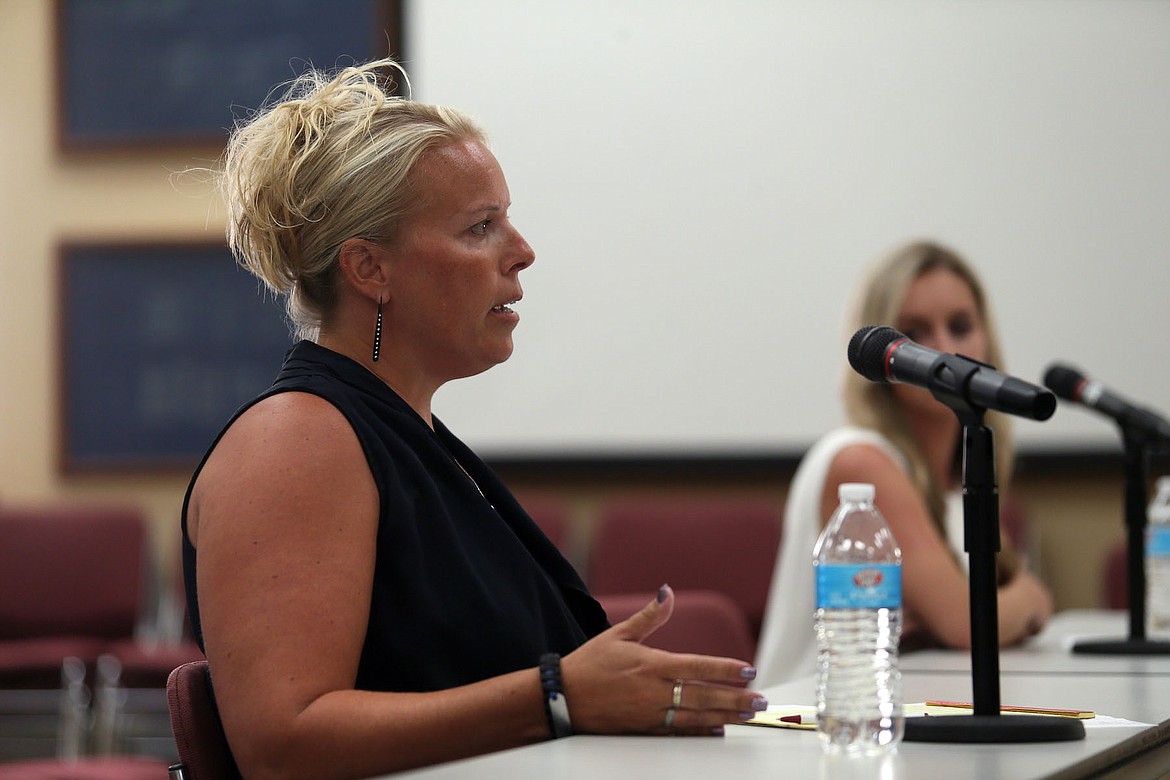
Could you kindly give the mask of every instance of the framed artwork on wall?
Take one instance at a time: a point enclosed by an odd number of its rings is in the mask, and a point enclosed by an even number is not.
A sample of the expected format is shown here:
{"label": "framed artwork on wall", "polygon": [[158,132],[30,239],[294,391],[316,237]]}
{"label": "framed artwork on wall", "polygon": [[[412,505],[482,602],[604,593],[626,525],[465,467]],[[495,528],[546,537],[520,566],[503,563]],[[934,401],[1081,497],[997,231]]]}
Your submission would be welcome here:
{"label": "framed artwork on wall", "polygon": [[68,244],[60,247],[58,259],[58,462],[63,473],[191,471],[234,411],[272,383],[293,340],[281,303],[236,261],[223,243],[114,243],[108,244]]}
{"label": "framed artwork on wall", "polygon": [[56,0],[57,131],[60,148],[66,151],[185,146],[222,147],[234,120],[260,107],[274,86],[298,76],[309,64],[326,70],[381,56],[403,57],[401,0]]}

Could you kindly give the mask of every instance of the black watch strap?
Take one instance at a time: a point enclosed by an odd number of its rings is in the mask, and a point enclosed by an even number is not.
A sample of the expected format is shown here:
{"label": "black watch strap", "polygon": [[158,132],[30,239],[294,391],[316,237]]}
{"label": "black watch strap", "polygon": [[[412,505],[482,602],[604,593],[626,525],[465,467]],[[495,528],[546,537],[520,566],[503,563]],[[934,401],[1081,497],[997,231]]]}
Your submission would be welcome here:
{"label": "black watch strap", "polygon": [[564,693],[561,671],[560,656],[555,653],[548,653],[541,656],[539,670],[542,692],[550,730],[554,738],[570,736],[573,732],[566,699]]}

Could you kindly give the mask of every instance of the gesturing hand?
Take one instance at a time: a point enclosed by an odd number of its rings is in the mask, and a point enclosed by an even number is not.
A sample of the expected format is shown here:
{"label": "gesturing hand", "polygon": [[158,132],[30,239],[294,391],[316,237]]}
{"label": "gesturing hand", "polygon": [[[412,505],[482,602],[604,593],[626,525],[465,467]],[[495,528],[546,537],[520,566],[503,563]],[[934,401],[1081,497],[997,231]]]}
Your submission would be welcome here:
{"label": "gesturing hand", "polygon": [[640,643],[669,619],[674,605],[674,592],[664,584],[657,597],[638,612],[581,646],[562,660],[563,680],[573,726],[578,732],[599,733],[719,734],[724,724],[745,721],[767,706],[765,698],[744,688],[755,676],[755,668],[741,660],[698,655],[673,653],[644,646]]}

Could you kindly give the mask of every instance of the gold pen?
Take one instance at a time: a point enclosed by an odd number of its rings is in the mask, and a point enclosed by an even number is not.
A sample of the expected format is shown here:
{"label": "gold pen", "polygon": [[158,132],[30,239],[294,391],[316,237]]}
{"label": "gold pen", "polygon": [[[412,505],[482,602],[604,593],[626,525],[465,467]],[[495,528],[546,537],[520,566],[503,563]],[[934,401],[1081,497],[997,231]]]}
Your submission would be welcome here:
{"label": "gold pen", "polygon": [[[1085,719],[1095,718],[1095,712],[1086,710],[1014,706],[1010,705],[1001,705],[1000,711],[1010,713],[1047,715]],[[962,702],[929,700],[925,702],[926,706],[934,706],[967,709],[973,709],[973,703]]]}

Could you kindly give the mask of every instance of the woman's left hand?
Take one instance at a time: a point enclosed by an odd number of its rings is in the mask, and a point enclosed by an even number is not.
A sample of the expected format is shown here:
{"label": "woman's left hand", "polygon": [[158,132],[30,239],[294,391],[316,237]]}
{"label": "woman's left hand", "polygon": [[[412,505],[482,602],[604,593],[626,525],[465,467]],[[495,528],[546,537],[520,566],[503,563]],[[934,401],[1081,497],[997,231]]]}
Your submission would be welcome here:
{"label": "woman's left hand", "polygon": [[755,669],[746,661],[693,654],[672,653],[644,646],[641,642],[669,619],[673,606],[674,593],[664,585],[658,599],[651,600],[642,610],[581,646],[562,660],[563,679],[574,730],[589,733],[719,734],[725,724],[746,721],[768,705],[762,696],[745,688],[755,676]]}

